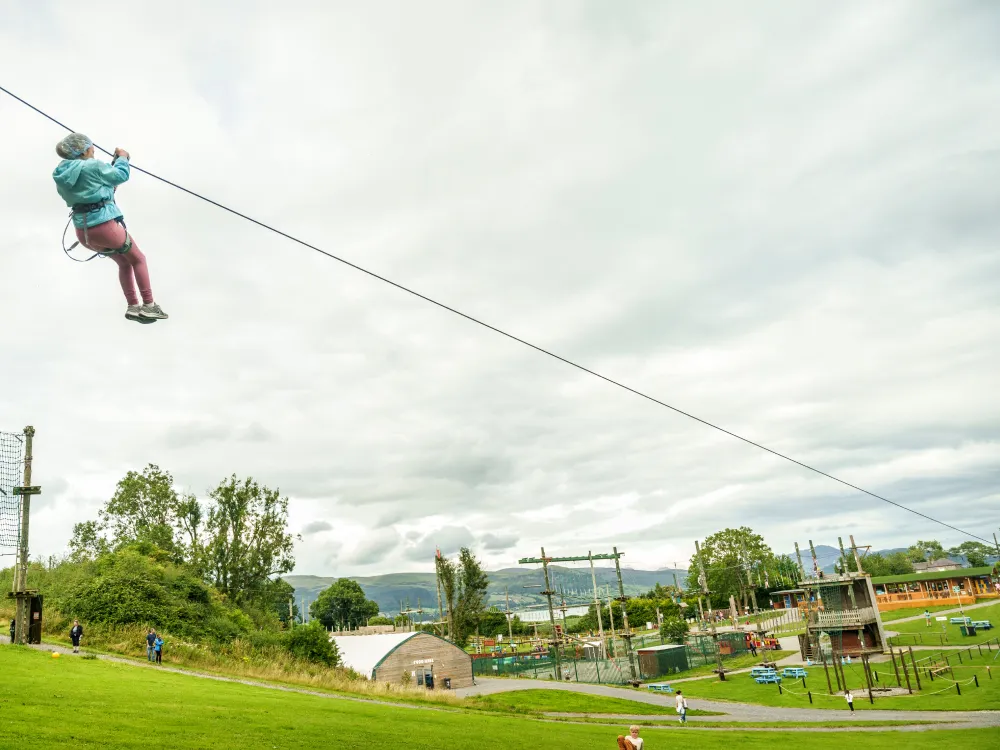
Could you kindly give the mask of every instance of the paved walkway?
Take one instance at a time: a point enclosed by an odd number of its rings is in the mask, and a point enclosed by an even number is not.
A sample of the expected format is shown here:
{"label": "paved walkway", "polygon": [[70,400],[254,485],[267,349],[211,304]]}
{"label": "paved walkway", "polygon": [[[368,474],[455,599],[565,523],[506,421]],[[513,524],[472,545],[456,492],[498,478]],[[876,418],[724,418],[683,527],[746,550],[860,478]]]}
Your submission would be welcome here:
{"label": "paved walkway", "polygon": [[[963,610],[967,611],[969,610],[992,606],[1000,603],[1000,599],[996,599],[986,602],[971,604],[940,611],[931,612],[932,616],[942,616],[957,613],[961,614]],[[924,620],[922,613],[917,615],[894,620],[884,623],[885,627],[891,627],[891,624]]]}
{"label": "paved walkway", "polygon": [[[1000,711],[977,711],[973,712],[937,711],[862,710],[851,716],[845,706],[844,710],[828,709],[807,709],[776,707],[688,698],[689,708],[716,712],[721,715],[709,716],[691,715],[688,722],[764,722],[777,724],[788,722],[854,721],[858,723],[883,721],[906,721],[957,722],[969,727],[1000,727]],[[572,683],[557,683],[543,680],[484,678],[475,687],[456,690],[458,696],[487,695],[517,690],[545,689],[564,690],[592,695],[625,699],[644,704],[662,706],[666,715],[674,712],[674,697],[599,685]],[[648,716],[621,717],[622,720],[656,718]],[[916,726],[924,728],[935,728],[932,724]]]}

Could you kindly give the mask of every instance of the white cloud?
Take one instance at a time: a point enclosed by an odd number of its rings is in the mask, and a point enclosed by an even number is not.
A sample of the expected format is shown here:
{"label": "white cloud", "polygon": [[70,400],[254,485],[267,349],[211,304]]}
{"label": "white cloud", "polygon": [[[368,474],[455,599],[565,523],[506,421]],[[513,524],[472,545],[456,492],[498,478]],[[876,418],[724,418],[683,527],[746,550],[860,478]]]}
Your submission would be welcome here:
{"label": "white cloud", "polygon": [[[170,11],[98,0],[86,8],[93,18],[116,18],[114,85],[81,85],[83,60],[98,60],[91,35],[54,3],[14,4],[0,23],[1,83],[109,147],[124,145],[141,165],[666,401],[958,527],[998,527],[996,379],[1000,320],[998,84],[997,10],[990,2],[941,8],[901,2],[706,4],[504,3],[247,4],[238,15],[222,2],[175,4]],[[229,473],[250,474],[290,495],[293,529],[331,527],[296,544],[299,571],[333,575],[428,567],[435,545],[473,544],[490,565],[509,565],[521,555],[619,545],[631,566],[660,566],[687,559],[694,539],[725,525],[754,525],[781,551],[813,534],[826,544],[849,532],[885,547],[933,535],[957,544],[958,535],[769,456],[529,350],[138,174],[118,195],[171,320],[144,328],[126,323],[111,261],[72,265],[57,248],[64,213],[49,179],[59,129],[2,95],[0,117],[10,150],[0,191],[7,219],[0,243],[0,279],[0,346],[13,357],[0,396],[0,430],[37,426],[37,482],[53,490],[32,520],[32,555],[59,552],[75,522],[91,518],[125,472],[153,462],[171,471],[183,488],[203,495]]]}

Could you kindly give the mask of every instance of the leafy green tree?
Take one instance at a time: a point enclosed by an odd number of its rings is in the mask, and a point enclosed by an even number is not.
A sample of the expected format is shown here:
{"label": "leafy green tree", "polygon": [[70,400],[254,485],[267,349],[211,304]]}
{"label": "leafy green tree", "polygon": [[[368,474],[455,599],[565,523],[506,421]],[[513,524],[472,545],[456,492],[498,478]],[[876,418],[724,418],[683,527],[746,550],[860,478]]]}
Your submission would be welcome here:
{"label": "leafy green tree", "polygon": [[928,540],[930,541],[919,540],[914,545],[910,546],[906,553],[911,562],[923,562],[938,559],[945,557],[945,551],[940,543],[936,540]]}
{"label": "leafy green tree", "polygon": [[683,644],[689,631],[687,622],[682,618],[678,616],[674,617],[665,618],[660,628],[660,636],[665,641],[676,644]]}
{"label": "leafy green tree", "polygon": [[[707,537],[701,545],[708,585],[715,602],[727,602],[731,595],[745,607],[749,606],[750,592],[759,586],[758,571],[773,568],[776,559],[774,553],[761,536],[748,527],[728,528]],[[699,561],[697,555],[691,558],[689,569],[688,588],[701,589]]]}
{"label": "leafy green tree", "polygon": [[953,555],[964,555],[970,567],[982,567],[987,565],[987,558],[993,554],[994,549],[984,543],[976,541],[965,541],[959,545],[951,548],[948,552]]}
{"label": "leafy green tree", "polygon": [[[388,626],[397,624],[393,618],[381,616],[374,616],[368,620],[367,625],[372,626]],[[400,622],[401,625],[406,623]],[[398,616],[396,619],[400,619]]]}
{"label": "leafy green tree", "polygon": [[304,660],[332,667],[339,665],[339,652],[323,626],[315,620],[308,624],[292,629],[288,635],[288,650],[294,655]]}
{"label": "leafy green tree", "polygon": [[340,578],[322,592],[309,606],[309,612],[314,621],[318,620],[326,628],[343,628],[360,627],[366,625],[369,619],[377,615],[379,611],[377,603],[367,599],[363,590],[357,582],[347,578]]}
{"label": "leafy green tree", "polygon": [[86,521],[74,525],[71,539],[69,543],[70,555],[71,560],[78,563],[96,559],[109,551],[108,542],[101,532],[100,524],[96,521]]}
{"label": "leafy green tree", "polygon": [[460,550],[458,561],[451,561],[438,554],[436,561],[437,574],[447,606],[448,636],[457,645],[464,648],[470,637],[477,629],[485,609],[489,579],[480,562],[467,547]]}
{"label": "leafy green tree", "polygon": [[120,547],[136,541],[147,541],[172,554],[179,560],[182,553],[175,537],[175,528],[177,517],[178,496],[173,487],[173,475],[150,463],[141,473],[130,471],[118,483],[114,494],[99,513],[99,529],[109,535],[111,547]]}
{"label": "leafy green tree", "polygon": [[293,550],[293,536],[287,532],[288,499],[249,478],[238,480],[234,474],[210,493],[213,504],[209,509],[205,526],[206,540],[204,550],[207,573],[218,589],[237,603],[255,602],[265,595],[271,577],[291,571],[294,565]]}
{"label": "leafy green tree", "polygon": [[[914,572],[913,564],[907,553],[901,552],[895,552],[884,555],[879,553],[868,554],[862,561],[864,572],[874,577],[893,575],[904,575]],[[856,567],[853,557],[849,560],[850,570],[855,571]]]}

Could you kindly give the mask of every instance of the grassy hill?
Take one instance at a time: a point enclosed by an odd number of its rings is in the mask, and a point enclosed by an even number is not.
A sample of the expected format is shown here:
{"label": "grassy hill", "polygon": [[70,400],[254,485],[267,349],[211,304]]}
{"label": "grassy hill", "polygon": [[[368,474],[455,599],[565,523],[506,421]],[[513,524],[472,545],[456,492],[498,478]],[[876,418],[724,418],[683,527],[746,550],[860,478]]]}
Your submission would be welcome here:
{"label": "grassy hill", "polygon": [[[369,598],[377,602],[383,613],[399,612],[401,600],[416,608],[418,603],[429,610],[436,609],[437,603],[434,572],[408,572],[365,577],[350,577],[360,584]],[[543,579],[541,567],[533,568],[508,568],[490,572],[489,605],[503,609],[505,605],[505,587],[510,595],[511,610],[544,604],[546,599],[538,593]],[[552,565],[550,569],[552,583],[557,590],[562,587],[568,602],[587,603],[594,597],[589,566],[567,567]],[[655,571],[622,569],[626,594],[634,595],[646,592],[659,583],[664,586],[672,585],[675,571],[682,586],[687,571],[668,569]],[[314,600],[320,591],[332,584],[337,578],[306,575],[290,575],[283,578],[296,589],[296,599]],[[617,579],[614,569],[597,567],[594,571],[602,596],[606,586],[612,586],[612,596],[617,589]]]}
{"label": "grassy hill", "polygon": [[[461,748],[465,750],[532,750],[543,747],[603,750],[614,746],[627,721],[609,726],[538,721],[530,717],[458,710],[426,710],[419,707],[338,699],[205,679],[146,667],[68,657],[53,659],[41,652],[0,645],[0,669],[8,689],[0,692],[0,746],[34,748],[99,747],[183,750],[187,748],[234,748],[284,750],[289,748],[360,747],[376,750]],[[805,734],[788,732],[710,731],[698,731],[696,743],[700,748],[772,748],[786,744],[801,748],[830,750],[877,739],[879,743],[903,743],[902,735],[891,732],[869,735],[850,733]],[[908,750],[954,747],[992,747],[996,729],[929,731],[904,735]],[[687,731],[672,724],[670,729],[642,729],[649,747],[665,747],[681,740],[675,733]]]}

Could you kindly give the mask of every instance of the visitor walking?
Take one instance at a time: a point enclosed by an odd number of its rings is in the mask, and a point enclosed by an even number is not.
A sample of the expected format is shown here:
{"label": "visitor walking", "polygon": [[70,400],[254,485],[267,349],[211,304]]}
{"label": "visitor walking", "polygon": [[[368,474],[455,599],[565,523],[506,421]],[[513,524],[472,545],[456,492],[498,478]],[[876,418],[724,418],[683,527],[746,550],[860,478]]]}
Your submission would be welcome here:
{"label": "visitor walking", "polygon": [[923,613],[926,625],[926,627],[931,627],[931,615],[929,611],[925,609],[925,612]]}
{"label": "visitor walking", "polygon": [[848,689],[845,693],[845,698],[852,714],[855,710],[853,704],[854,698],[852,692]]}
{"label": "visitor walking", "polygon": [[679,722],[685,725],[688,706],[686,699],[682,694],[682,690],[678,690],[675,698],[676,710],[679,716]]}
{"label": "visitor walking", "polygon": [[74,624],[70,632],[70,636],[73,647],[73,653],[79,653],[80,641],[84,633],[84,631],[78,620],[74,620]]}
{"label": "visitor walking", "polygon": [[154,629],[149,629],[146,637],[147,647],[147,659],[150,663],[155,661],[155,649],[156,633]]}
{"label": "visitor walking", "polygon": [[10,623],[10,643],[14,644],[15,640],[16,622],[15,618],[11,618]]}
{"label": "visitor walking", "polygon": [[756,658],[757,654],[757,648],[755,642],[751,639],[748,644],[749,648],[751,652],[752,656]]}

